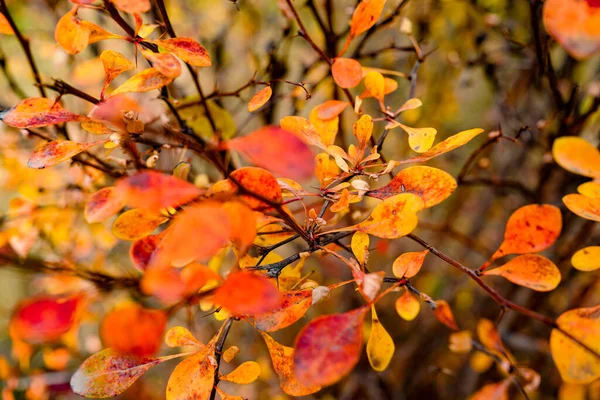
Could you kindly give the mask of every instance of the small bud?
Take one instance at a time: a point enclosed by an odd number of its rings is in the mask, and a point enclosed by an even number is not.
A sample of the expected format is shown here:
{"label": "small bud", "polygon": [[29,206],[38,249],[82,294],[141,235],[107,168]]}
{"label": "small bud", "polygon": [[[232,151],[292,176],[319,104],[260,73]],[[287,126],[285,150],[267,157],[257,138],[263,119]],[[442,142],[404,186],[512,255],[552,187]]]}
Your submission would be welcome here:
{"label": "small bud", "polygon": [[412,32],[413,28],[412,23],[408,18],[404,17],[401,19],[400,26],[400,32],[408,35],[413,33]]}

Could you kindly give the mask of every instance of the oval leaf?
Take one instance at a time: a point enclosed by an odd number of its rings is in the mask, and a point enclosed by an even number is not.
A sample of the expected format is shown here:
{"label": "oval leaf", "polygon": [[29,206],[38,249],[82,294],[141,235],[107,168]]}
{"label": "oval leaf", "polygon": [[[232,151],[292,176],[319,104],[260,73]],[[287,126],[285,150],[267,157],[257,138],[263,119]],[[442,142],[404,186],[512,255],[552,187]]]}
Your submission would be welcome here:
{"label": "oval leaf", "polygon": [[91,195],[85,207],[84,212],[87,223],[94,223],[101,222],[111,217],[119,212],[125,205],[120,196],[117,195],[115,188],[111,186],[99,190]]}
{"label": "oval leaf", "polygon": [[492,275],[501,276],[514,283],[538,291],[550,291],[556,288],[560,282],[561,278],[560,272],[554,263],[542,256],[534,254],[524,254],[513,259],[507,263],[495,269],[485,271],[482,275]]}
{"label": "oval leaf", "polygon": [[577,269],[581,271],[592,271],[600,268],[600,246],[590,246],[579,250],[575,253],[571,259],[572,265]]}
{"label": "oval leaf", "polygon": [[18,128],[35,128],[75,121],[80,122],[88,119],[86,117],[70,112],[62,108],[58,103],[51,99],[43,98],[29,98],[23,100],[13,107],[6,110],[0,111],[0,119],[7,125]]}
{"label": "oval leaf", "polygon": [[131,241],[139,239],[149,235],[161,224],[168,219],[163,216],[153,212],[142,209],[132,209],[121,214],[114,222],[112,226],[112,233],[119,239]]}
{"label": "oval leaf", "polygon": [[385,329],[378,318],[374,306],[372,306],[372,320],[371,331],[366,350],[369,361],[373,369],[377,371],[384,371],[388,366],[392,358],[395,351],[395,347],[393,339]]}
{"label": "oval leaf", "polygon": [[590,143],[579,137],[562,137],[555,140],[552,150],[553,156],[556,162],[563,168],[573,173],[584,176],[593,178],[600,177],[600,151]]}

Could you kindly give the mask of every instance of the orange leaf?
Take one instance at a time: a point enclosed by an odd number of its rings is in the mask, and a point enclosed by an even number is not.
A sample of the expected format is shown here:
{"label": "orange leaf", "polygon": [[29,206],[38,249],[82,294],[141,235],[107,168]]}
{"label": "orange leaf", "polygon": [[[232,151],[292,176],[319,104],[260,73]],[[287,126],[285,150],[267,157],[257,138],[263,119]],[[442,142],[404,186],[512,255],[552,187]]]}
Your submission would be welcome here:
{"label": "orange leaf", "polygon": [[188,346],[203,347],[204,345],[197,340],[186,328],[180,326],[176,326],[168,330],[165,336],[165,343],[170,347],[179,347]]}
{"label": "orange leaf", "polygon": [[14,35],[14,32],[10,24],[5,16],[1,13],[0,14],[0,34],[10,35]]}
{"label": "orange leaf", "polygon": [[600,198],[600,181],[590,181],[592,182],[587,182],[580,185],[579,185],[577,189],[579,193],[587,197],[594,198]]}
{"label": "orange leaf", "polygon": [[349,103],[345,101],[334,100],[330,100],[316,107],[318,117],[323,120],[327,120],[332,119],[339,116],[345,109],[349,104]]}
{"label": "orange leaf", "polygon": [[407,321],[413,321],[419,313],[420,309],[420,303],[418,299],[407,289],[406,289],[402,295],[398,298],[395,304],[395,308],[400,317]]}
{"label": "orange leaf", "polygon": [[167,231],[166,230],[158,234],[146,236],[133,242],[129,253],[131,261],[134,267],[141,271],[145,271],[147,268],[151,260],[152,254],[164,237]]}
{"label": "orange leaf", "polygon": [[600,51],[600,8],[597,1],[591,0],[582,1],[576,0],[546,0],[544,3],[543,14],[543,22],[549,34],[558,42],[562,45],[569,54],[578,59],[584,59],[599,51]]}
{"label": "orange leaf", "polygon": [[524,254],[513,259],[502,266],[491,270],[486,270],[482,275],[494,275],[501,276],[516,284],[538,291],[550,291],[556,288],[560,282],[561,278],[560,272],[554,263],[542,256],[534,254]]}
{"label": "orange leaf", "polygon": [[[184,265],[195,260],[203,260],[213,256],[229,241],[232,234],[232,225],[228,214],[221,204],[213,201],[204,201],[186,208],[174,217],[170,227],[163,240],[153,254],[150,266]],[[198,232],[202,232],[202,241],[189,240]]]}
{"label": "orange leaf", "polygon": [[274,310],[265,313],[261,313],[254,315],[254,323],[257,328],[266,332],[271,332],[279,330],[289,326],[303,317],[312,304],[312,288],[307,290],[283,292],[281,294],[282,300],[280,306]]}
{"label": "orange leaf", "polygon": [[[272,171],[276,174],[294,179],[301,179],[311,177],[314,171],[314,156],[308,145],[292,133],[276,126],[270,126],[261,128],[245,136],[233,139],[225,143],[227,148],[240,152],[256,165]],[[281,156],[285,153],[285,157]]]}
{"label": "orange leaf", "polygon": [[48,143],[34,151],[28,161],[27,164],[29,168],[43,169],[44,168],[53,166],[70,159],[80,153],[90,148],[106,142],[106,140],[102,140],[88,143],[80,143],[63,140],[57,140]]}
{"label": "orange leaf", "polygon": [[[315,108],[310,112],[309,117],[310,123],[313,125],[318,134],[320,138],[320,142],[324,147],[318,146],[327,152],[327,146],[333,145],[336,137],[339,130],[339,116],[331,119],[325,120],[318,117],[318,110]],[[310,142],[313,144],[318,145],[318,144]]]}
{"label": "orange leaf", "polygon": [[238,384],[248,384],[253,382],[260,376],[261,370],[259,364],[253,361],[248,361],[243,363],[231,372],[220,377],[220,380],[232,382]]}
{"label": "orange leaf", "polygon": [[21,101],[15,106],[0,112],[0,119],[7,125],[18,128],[34,128],[48,126],[67,122],[88,120],[88,118],[65,110],[57,103],[54,100],[45,98],[29,98]]}
{"label": "orange leaf", "polygon": [[270,336],[263,332],[259,331],[265,342],[269,351],[275,371],[279,377],[282,390],[287,394],[291,396],[305,396],[316,392],[321,389],[321,385],[314,385],[306,386],[298,381],[294,374],[294,349],[290,347],[284,346],[277,342]]}
{"label": "orange leaf", "polygon": [[[550,348],[552,356],[563,380],[568,383],[589,384],[600,377],[600,359],[554,328],[550,337]],[[574,309],[561,314],[556,322],[559,327],[581,341],[595,351],[600,353],[600,305],[595,307]]]}
{"label": "orange leaf", "polygon": [[394,261],[393,266],[393,274],[400,278],[411,278],[416,275],[419,271],[429,250],[425,250],[420,252],[408,252],[401,255]]}
{"label": "orange leaf", "polygon": [[206,49],[196,41],[190,38],[184,37],[175,38],[164,40],[155,40],[154,43],[164,48],[168,51],[173,53],[185,62],[193,66],[202,67],[206,67],[211,65],[211,59]]}
{"label": "orange leaf", "polygon": [[544,250],[552,245],[560,234],[562,227],[562,217],[560,211],[557,207],[550,205],[544,205],[534,204],[521,207],[512,214],[507,223],[503,242],[491,258],[485,265],[486,266],[494,260],[508,254],[522,254],[538,252]]}
{"label": "orange leaf", "polygon": [[126,112],[131,111],[135,113],[140,113],[143,109],[136,100],[129,96],[124,94],[121,94],[107,99],[94,106],[88,115],[92,118],[109,123],[122,131],[126,131],[127,125],[123,118],[123,114]]}
{"label": "orange leaf", "polygon": [[124,12],[132,14],[135,13],[144,13],[150,10],[151,7],[150,0],[111,0],[118,9]]}
{"label": "orange leaf", "polygon": [[563,197],[563,202],[569,210],[581,217],[587,219],[600,222],[600,198],[592,198],[579,194],[570,194]]}
{"label": "orange leaf", "polygon": [[350,37],[354,38],[363,33],[375,25],[381,14],[387,0],[363,0],[358,5],[353,14],[351,22]]}
{"label": "orange leaf", "polygon": [[253,112],[260,108],[269,101],[272,95],[272,87],[268,86],[255,93],[250,100],[248,106],[248,111]]}
{"label": "orange leaf", "polygon": [[215,290],[213,300],[217,304],[228,310],[231,314],[242,316],[250,316],[275,310],[281,303],[281,296],[274,284],[263,276],[246,272],[234,272],[229,275],[222,285]]}
{"label": "orange leaf", "polygon": [[106,88],[114,79],[122,73],[129,70],[135,68],[135,64],[128,59],[120,53],[112,50],[104,50],[100,56],[103,66],[105,73],[105,79],[102,92],[103,93]]}
{"label": "orange leaf", "polygon": [[485,347],[499,355],[502,356],[506,353],[505,349],[499,334],[493,322],[487,319],[483,318],[478,321],[477,326],[477,334],[480,340]]}
{"label": "orange leaf", "polygon": [[72,390],[77,394],[88,397],[103,398],[115,396],[123,392],[129,387],[150,368],[161,363],[164,359],[138,359],[130,356],[122,355],[112,349],[106,349],[93,355],[85,360],[79,367],[75,373],[71,378],[70,382]]}
{"label": "orange leaf", "polygon": [[562,137],[555,140],[552,150],[553,156],[556,162],[563,168],[573,173],[584,176],[593,178],[600,177],[600,152],[597,148],[587,141],[579,137]]}
{"label": "orange leaf", "polygon": [[105,347],[111,348],[122,354],[131,355],[139,358],[151,356],[157,353],[160,348],[167,321],[167,317],[163,311],[144,308],[136,304],[132,304],[109,312],[103,319],[100,325],[100,337]]}
{"label": "orange leaf", "polygon": [[357,86],[362,79],[362,68],[359,62],[353,59],[345,58],[336,58],[332,66],[332,75],[336,84],[342,88],[353,88]]}
{"label": "orange leaf", "polygon": [[163,208],[180,206],[193,200],[201,194],[201,190],[192,184],[173,176],[154,171],[147,171],[122,179],[117,183],[116,188],[118,194],[128,206],[138,208],[154,211],[158,211]]}
{"label": "orange leaf", "polygon": [[304,118],[295,116],[286,116],[280,120],[280,125],[282,129],[292,132],[309,144],[316,146],[323,150],[327,149],[326,145],[324,144],[318,131],[309,121]]}
{"label": "orange leaf", "polygon": [[257,233],[256,224],[256,215],[245,203],[237,201],[232,201],[230,202],[224,203],[223,208],[228,214],[231,222],[231,240],[237,247],[240,253],[243,255],[254,242]]}
{"label": "orange leaf", "polygon": [[472,396],[468,400],[509,400],[508,393],[508,389],[511,382],[510,378],[497,383],[488,384],[484,386]]}
{"label": "orange leaf", "polygon": [[363,330],[364,318],[370,307],[366,306],[344,313],[321,316],[312,321],[302,329],[295,340],[294,367],[294,372],[299,382],[305,385],[319,385],[326,386],[335,383],[352,370],[359,360],[363,343]]}
{"label": "orange leaf", "polygon": [[474,129],[463,131],[456,134],[437,144],[426,152],[412,158],[400,161],[399,164],[418,163],[427,161],[433,158],[446,153],[464,145],[484,131],[477,128]]}
{"label": "orange leaf", "polygon": [[140,50],[143,56],[152,63],[153,68],[157,70],[163,75],[169,78],[174,79],[181,75],[181,71],[182,71],[180,62],[175,56],[170,53],[157,53],[144,49],[140,47]]}
{"label": "orange leaf", "polygon": [[120,196],[117,195],[115,188],[111,186],[99,190],[91,195],[85,207],[84,212],[87,223],[94,223],[101,222],[111,217],[119,212],[125,205]]}
{"label": "orange leaf", "polygon": [[51,342],[55,341],[70,330],[77,321],[77,311],[82,302],[83,298],[79,296],[61,297],[55,297],[44,295],[38,295],[24,300],[17,305],[11,317],[10,324],[10,330],[20,339],[28,343],[37,344]]}
{"label": "orange leaf", "polygon": [[139,209],[135,208],[127,211],[118,216],[112,226],[112,232],[118,239],[133,241],[149,235],[161,224],[167,220],[164,216],[144,209]]}
{"label": "orange leaf", "polygon": [[76,16],[77,8],[76,6],[61,18],[58,22],[55,29],[55,39],[60,46],[69,54],[76,54],[82,51],[88,46],[90,35],[90,31]]}
{"label": "orange leaf", "polygon": [[240,348],[236,346],[232,346],[227,349],[227,350],[223,352],[222,357],[225,362],[230,363],[234,358],[240,351]]}
{"label": "orange leaf", "polygon": [[433,310],[436,317],[439,321],[453,330],[458,331],[459,329],[456,323],[451,309],[448,303],[444,300],[435,300],[436,308]]}
{"label": "orange leaf", "polygon": [[173,81],[173,78],[165,75],[155,68],[148,68],[138,73],[130,78],[110,94],[111,97],[121,93],[138,92],[145,92],[160,88],[169,84]]}
{"label": "orange leaf", "polygon": [[207,283],[210,279],[221,280],[220,276],[208,267],[197,263],[193,263],[181,269],[169,267],[154,267],[147,270],[142,278],[140,286],[143,292],[157,298],[162,302],[166,304],[173,304],[182,300],[194,294]]}
{"label": "orange leaf", "polygon": [[380,199],[384,199],[394,195],[406,192],[412,193],[421,197],[424,203],[426,208],[439,204],[451,195],[457,186],[455,179],[445,171],[435,168],[423,166],[414,166],[401,171],[386,185],[378,189],[367,192],[368,196]]}

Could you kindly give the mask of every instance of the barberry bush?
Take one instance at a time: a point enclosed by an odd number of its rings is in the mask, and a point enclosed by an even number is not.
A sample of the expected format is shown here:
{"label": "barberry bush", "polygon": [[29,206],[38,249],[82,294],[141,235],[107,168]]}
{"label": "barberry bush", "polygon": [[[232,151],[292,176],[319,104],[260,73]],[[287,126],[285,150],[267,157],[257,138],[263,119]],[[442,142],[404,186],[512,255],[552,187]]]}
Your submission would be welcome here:
{"label": "barberry bush", "polygon": [[0,0],[0,181],[2,185],[0,231],[0,290],[2,302],[0,370],[2,400],[95,398],[152,399],[280,399],[298,397],[330,399],[600,399],[600,171],[600,3],[596,0],[193,0]]}

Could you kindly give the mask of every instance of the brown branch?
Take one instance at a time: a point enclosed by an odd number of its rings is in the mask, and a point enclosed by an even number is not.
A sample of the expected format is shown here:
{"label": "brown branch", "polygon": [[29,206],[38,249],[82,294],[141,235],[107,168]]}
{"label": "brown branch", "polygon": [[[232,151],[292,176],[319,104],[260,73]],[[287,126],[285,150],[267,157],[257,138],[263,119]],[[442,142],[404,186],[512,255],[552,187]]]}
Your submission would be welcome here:
{"label": "brown branch", "polygon": [[220,378],[219,373],[221,357],[223,352],[225,342],[229,333],[234,318],[228,318],[224,325],[224,327],[220,334],[219,338],[218,338],[215,350],[215,355],[216,365],[214,379],[214,383],[211,394],[210,400],[215,400],[216,396],[217,388]]}

